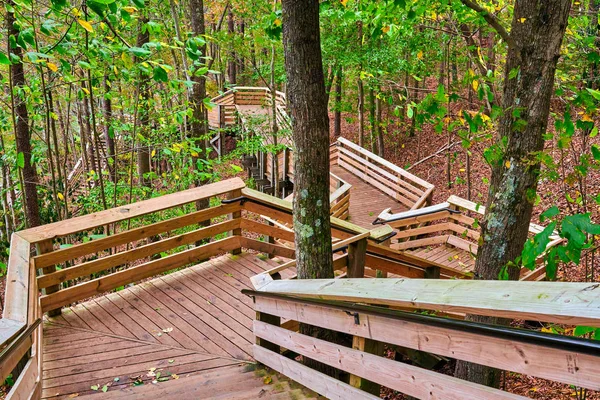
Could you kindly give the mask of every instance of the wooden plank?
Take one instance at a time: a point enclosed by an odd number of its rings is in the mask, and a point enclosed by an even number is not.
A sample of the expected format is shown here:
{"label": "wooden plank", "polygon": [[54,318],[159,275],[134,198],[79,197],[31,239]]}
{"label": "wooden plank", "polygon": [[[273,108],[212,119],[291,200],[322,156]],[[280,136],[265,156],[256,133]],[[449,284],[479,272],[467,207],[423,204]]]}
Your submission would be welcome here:
{"label": "wooden plank", "polygon": [[338,142],[345,146],[349,147],[384,166],[397,173],[403,177],[420,185],[425,188],[429,188],[433,186],[433,185],[408,172],[401,168],[378,156],[355,144],[344,138],[338,138]]}
{"label": "wooden plank", "polygon": [[597,390],[600,385],[597,377],[600,372],[599,356],[554,349],[537,344],[517,342],[511,339],[497,338],[478,335],[473,333],[394,319],[367,313],[359,313],[360,325],[354,324],[354,315],[348,315],[343,309],[332,309],[325,306],[308,304],[297,301],[263,298],[257,296],[255,305],[258,311],[275,313],[281,317],[346,333],[405,347],[506,370]]}
{"label": "wooden plank", "polygon": [[283,347],[302,355],[377,383],[381,385],[420,399],[434,399],[463,400],[467,398],[472,399],[526,399],[524,397],[505,392],[407,364],[399,362],[366,352],[349,348],[263,323],[256,320],[254,330],[257,336],[274,342]]}
{"label": "wooden plank", "polygon": [[463,239],[453,235],[450,235],[448,238],[447,243],[454,246],[458,248],[469,252],[475,255],[477,254],[478,250],[478,246],[475,244]]}
{"label": "wooden plank", "polygon": [[[228,198],[230,199],[239,198],[242,194],[240,189],[232,191],[228,194]],[[242,215],[241,214],[241,210],[240,210],[230,214],[230,218],[233,220],[241,220]],[[231,234],[233,236],[242,236],[241,226],[238,226],[234,229],[232,229]],[[238,254],[241,252],[241,248],[237,248],[232,250],[232,254]]]}
{"label": "wooden plank", "polygon": [[365,265],[370,268],[376,270],[381,270],[390,273],[402,276],[402,277],[420,279],[424,278],[424,270],[420,268],[404,264],[400,262],[395,262],[391,260],[367,254],[365,260]]}
{"label": "wooden plank", "polygon": [[350,399],[357,400],[379,400],[379,397],[369,394],[326,375],[311,369],[295,361],[286,358],[276,353],[256,345],[254,347],[254,355],[257,361],[281,373],[291,379],[316,392],[332,400],[346,400]]}
{"label": "wooden plank", "polygon": [[280,238],[290,242],[294,242],[294,233],[274,226],[270,226],[259,222],[250,220],[242,217],[241,222],[241,227],[242,229],[276,238]]}
{"label": "wooden plank", "polygon": [[240,237],[229,237],[224,239],[175,254],[121,271],[67,288],[57,293],[40,297],[43,310],[51,309],[74,302],[75,301],[103,293],[123,285],[156,275],[162,272],[205,259],[222,252],[230,251],[240,246]]}
{"label": "wooden plank", "polygon": [[276,256],[283,257],[291,259],[295,258],[295,250],[286,247],[268,243],[245,237],[240,237],[241,246],[250,249],[269,254]]}
{"label": "wooden plank", "polygon": [[288,280],[274,281],[263,287],[261,291],[301,297],[384,305],[492,316],[506,318],[531,320],[600,327],[600,285],[595,283],[499,281],[461,280],[389,279],[363,279],[341,280],[330,279],[308,280]]}
{"label": "wooden plank", "polygon": [[40,241],[64,236],[81,231],[86,230],[159,211],[227,193],[231,191],[244,188],[246,184],[239,178],[233,178],[228,180],[218,182],[187,190],[107,210],[29,229],[19,232],[20,236],[31,243],[36,243]]}
{"label": "wooden plank", "polygon": [[11,351],[4,359],[2,363],[0,363],[0,379],[3,383],[7,376],[12,373],[14,369],[21,360],[26,353],[30,350],[33,344],[33,339],[31,335],[30,335]]}
{"label": "wooden plank", "polygon": [[440,220],[445,220],[451,213],[447,211],[441,211],[435,213],[413,217],[408,218],[394,221],[387,221],[385,223],[393,228],[400,228],[406,226],[421,224],[428,222]]}
{"label": "wooden plank", "polygon": [[13,233],[11,237],[10,251],[7,270],[5,296],[3,314],[3,318],[14,320],[26,324],[28,321],[28,310],[30,259],[30,243],[17,233]]}
{"label": "wooden plank", "polygon": [[19,400],[34,399],[34,393],[37,393],[40,382],[39,367],[40,360],[36,357],[31,357],[27,363],[8,394],[7,393],[6,400]]}
{"label": "wooden plank", "polygon": [[466,227],[453,223],[449,223],[448,225],[451,230],[457,233],[462,237],[467,237],[473,239],[478,242],[480,235],[479,231],[472,230]]}
{"label": "wooden plank", "polygon": [[426,234],[440,232],[440,233],[444,231],[449,230],[451,224],[447,223],[441,223],[437,224],[430,225],[414,228],[409,228],[405,230],[399,230],[394,239],[410,238],[408,237],[418,236]]}
{"label": "wooden plank", "polygon": [[395,243],[390,246],[393,249],[400,250],[404,250],[413,248],[418,247],[423,247],[433,245],[442,244],[446,243],[449,239],[449,235],[443,235],[421,239],[411,240],[405,242]]}
{"label": "wooden plank", "polygon": [[39,256],[34,257],[35,263],[37,268],[41,268],[70,260],[113,247],[118,245],[135,241],[194,224],[209,219],[241,210],[239,203],[232,204],[224,204],[188,214],[178,217],[123,232],[110,236],[85,243],[77,244],[71,247],[55,250],[54,252]]}
{"label": "wooden plank", "polygon": [[13,339],[22,331],[23,331],[26,326],[27,325],[23,322],[13,320],[4,318],[0,319],[0,345],[6,344]]}
{"label": "wooden plank", "polygon": [[367,237],[353,242],[348,245],[347,278],[363,278],[365,271],[365,262],[367,243]]}
{"label": "wooden plank", "polygon": [[240,227],[241,219],[237,219],[229,220],[206,227],[141,246],[128,251],[121,252],[108,256],[84,263],[49,274],[38,277],[38,287],[43,288],[63,282],[77,277],[84,276],[106,270],[173,249],[180,246],[194,243],[203,239],[210,238],[220,234]]}

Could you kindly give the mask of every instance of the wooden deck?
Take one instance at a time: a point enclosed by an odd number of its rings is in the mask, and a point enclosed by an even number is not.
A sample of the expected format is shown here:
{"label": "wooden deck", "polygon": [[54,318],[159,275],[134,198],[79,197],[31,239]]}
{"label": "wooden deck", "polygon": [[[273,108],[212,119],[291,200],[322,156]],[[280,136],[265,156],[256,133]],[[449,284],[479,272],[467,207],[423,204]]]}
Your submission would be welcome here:
{"label": "wooden deck", "polygon": [[349,221],[364,228],[373,229],[376,227],[372,223],[381,211],[390,207],[395,212],[399,212],[408,210],[408,208],[394,199],[345,169],[337,165],[331,165],[331,172],[352,185],[350,192]]}
{"label": "wooden deck", "polygon": [[[224,255],[195,266],[108,294],[65,309],[60,317],[46,319],[44,326],[42,399],[71,398],[92,395],[94,399],[122,397],[140,398],[145,397],[156,398],[163,397],[183,399],[214,398],[272,398],[292,398],[290,393],[276,393],[253,373],[246,373],[252,365],[252,347],[254,340],[252,325],[255,313],[251,299],[239,292],[244,288],[251,288],[250,277],[278,265],[272,260],[263,261],[253,254],[245,253],[238,256]],[[106,384],[108,392],[101,391]]]}

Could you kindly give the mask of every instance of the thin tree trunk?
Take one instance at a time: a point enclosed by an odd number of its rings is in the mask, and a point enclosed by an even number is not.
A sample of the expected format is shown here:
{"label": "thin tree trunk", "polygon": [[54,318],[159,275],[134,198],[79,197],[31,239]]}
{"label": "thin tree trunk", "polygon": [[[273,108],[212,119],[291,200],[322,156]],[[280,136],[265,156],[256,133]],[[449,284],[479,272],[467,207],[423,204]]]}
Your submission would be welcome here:
{"label": "thin tree trunk", "polygon": [[104,139],[107,146],[108,153],[107,156],[107,163],[111,180],[115,184],[117,183],[116,164],[116,155],[114,135],[113,131],[111,127],[113,118],[112,111],[112,102],[110,94],[110,88],[107,76],[104,79],[104,103],[103,101],[105,122],[104,131]]}
{"label": "thin tree trunk", "polygon": [[[193,115],[191,123],[191,137],[195,140],[195,145],[199,150],[199,155],[203,160],[206,156],[206,142],[205,137],[207,132],[206,127],[204,100],[206,96],[206,82],[204,77],[200,77],[193,75],[194,85],[191,100],[191,106],[193,110]],[[191,15],[191,25],[194,36],[203,36],[205,32],[204,5],[203,0],[190,0],[189,3]],[[209,200],[207,199],[196,202],[196,208],[199,210],[209,207]],[[206,44],[199,47],[203,56],[206,54]],[[196,180],[196,186],[200,186],[206,183],[202,180]],[[203,221],[200,225],[205,226],[209,225],[211,221]],[[197,168],[199,163],[194,159],[194,167]]]}
{"label": "thin tree trunk", "polygon": [[369,117],[370,133],[370,137],[371,153],[375,153],[376,142],[375,139],[376,132],[375,131],[376,116],[375,103],[375,96],[373,88],[369,88]]}
{"label": "thin tree trunk", "polygon": [[[536,155],[543,150],[551,99],[553,91],[555,71],[571,5],[571,0],[517,0],[515,5],[504,75],[504,85],[502,101],[504,112],[499,121],[499,137],[508,139],[504,156],[492,163],[492,177],[481,235],[483,242],[479,247],[474,273],[477,279],[497,279],[502,269],[520,255],[527,237],[539,177],[540,161]],[[499,383],[499,374],[497,370],[479,365],[458,361],[455,376],[472,381],[497,387]],[[494,317],[468,316],[468,320],[489,323],[507,323]],[[508,267],[508,279],[516,280],[519,276],[520,268]],[[519,68],[519,75],[510,79],[509,75],[514,68]],[[517,117],[512,111],[518,107],[521,111]]]}
{"label": "thin tree trunk", "polygon": [[341,137],[341,121],[342,117],[341,113],[342,97],[342,88],[343,70],[341,64],[336,71],[337,78],[336,79],[335,93],[334,110],[334,134],[335,138]]}
{"label": "thin tree trunk", "polygon": [[[298,279],[315,279],[334,278],[331,242],[329,187],[329,131],[328,108],[320,44],[319,15],[319,0],[282,0],[284,56],[288,81],[287,96],[291,113],[293,137],[296,148],[294,155],[295,187],[294,191],[293,212]],[[302,333],[321,338],[335,338],[335,333],[303,324],[299,327]],[[337,370],[306,358],[305,363],[331,375],[337,375]]]}
{"label": "thin tree trunk", "polygon": [[377,141],[377,154],[382,157],[384,157],[384,140],[382,126],[382,107],[381,100],[380,96],[376,96],[375,101],[375,112],[376,114],[375,129]]}
{"label": "thin tree trunk", "polygon": [[[149,120],[150,106],[149,79],[146,73],[141,72],[140,81],[140,99],[139,122],[139,132],[146,140],[149,136],[150,128],[150,118]],[[138,178],[141,185],[151,188],[151,181],[147,176],[150,172],[150,153],[147,144],[140,142],[137,151]],[[137,39],[137,47],[141,47],[150,41],[150,36],[149,29],[146,29],[144,25],[148,23],[148,18],[144,16],[139,21],[139,29]]]}
{"label": "thin tree trunk", "polygon": [[[237,58],[235,51],[231,51],[229,55],[228,66],[228,76],[229,84],[232,85],[237,82],[237,68],[236,64]],[[229,38],[232,44],[234,42],[235,28],[235,24],[233,12],[232,7],[229,7],[228,20],[228,28]]]}

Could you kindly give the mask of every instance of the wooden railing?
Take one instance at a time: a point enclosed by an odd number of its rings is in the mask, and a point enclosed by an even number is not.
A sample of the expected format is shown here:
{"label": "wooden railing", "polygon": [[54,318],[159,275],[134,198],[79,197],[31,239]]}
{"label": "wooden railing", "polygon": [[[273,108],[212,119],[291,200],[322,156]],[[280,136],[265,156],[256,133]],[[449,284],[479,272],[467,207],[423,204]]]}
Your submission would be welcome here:
{"label": "wooden railing", "polygon": [[[377,219],[398,231],[391,244],[392,249],[404,251],[427,247],[432,247],[440,245],[455,248],[470,254],[474,260],[477,254],[480,236],[480,224],[485,214],[485,207],[453,195],[446,202],[416,210],[412,210],[395,214],[391,214],[388,210],[384,210]],[[538,259],[538,265],[533,271],[523,270],[521,280],[537,280],[545,277],[545,265],[543,265],[543,254]],[[551,237],[545,251],[563,242],[563,239],[556,232]],[[531,222],[529,230],[530,237],[542,231],[544,227]]]}
{"label": "wooden railing", "polygon": [[349,215],[350,197],[350,193],[352,186],[348,183],[334,174],[330,172],[330,193],[331,216],[342,219],[347,219]]}
{"label": "wooden railing", "polygon": [[[290,203],[247,188],[241,179],[236,178],[192,189],[15,233],[12,238],[6,285],[5,308],[0,324],[0,379],[4,379],[12,372],[16,381],[7,398],[39,398],[42,356],[41,340],[43,332],[40,323],[43,312],[59,313],[61,307],[95,296],[156,275],[188,266],[227,252],[237,253],[244,248],[291,260],[295,259],[294,234],[292,230],[268,224],[261,216],[291,224],[292,216]],[[335,243],[361,234],[375,241],[391,232],[391,228],[379,228],[372,232],[332,216],[332,235]],[[207,198],[212,206],[196,212],[194,203]],[[259,235],[287,242],[286,246],[256,239]],[[32,248],[38,251],[32,256]]]}
{"label": "wooden railing", "polygon": [[[452,280],[386,279],[271,280],[256,285],[256,291],[245,292],[254,297],[257,316],[254,326],[257,343],[254,348],[254,357],[260,362],[330,399],[379,399],[381,386],[421,399],[521,399],[525,397],[462,380],[442,373],[397,361],[384,356],[384,345],[389,350],[411,349],[451,359],[457,359],[593,390],[600,390],[600,342],[501,326],[487,325],[432,316],[423,313],[457,312],[523,320],[535,320],[570,325],[600,326],[600,290],[597,284],[585,283],[524,282]],[[299,322],[353,336],[353,348],[296,332]],[[282,349],[351,374],[349,382],[333,378],[281,354]],[[418,313],[397,311],[398,308],[419,311]]]}
{"label": "wooden railing", "polygon": [[[209,126],[213,129],[226,128],[237,124],[236,113],[236,106],[253,105],[260,106],[270,109],[271,99],[272,98],[270,89],[263,87],[237,87],[227,91],[211,100],[216,106],[208,112]],[[290,127],[289,119],[286,110],[286,97],[284,93],[277,91],[275,96],[277,115],[277,121],[279,125],[286,128]]]}
{"label": "wooden railing", "polygon": [[431,203],[434,186],[427,182],[382,158],[343,138],[339,138],[336,143],[338,149],[330,153],[337,156],[337,164],[403,204],[409,209],[418,209]]}

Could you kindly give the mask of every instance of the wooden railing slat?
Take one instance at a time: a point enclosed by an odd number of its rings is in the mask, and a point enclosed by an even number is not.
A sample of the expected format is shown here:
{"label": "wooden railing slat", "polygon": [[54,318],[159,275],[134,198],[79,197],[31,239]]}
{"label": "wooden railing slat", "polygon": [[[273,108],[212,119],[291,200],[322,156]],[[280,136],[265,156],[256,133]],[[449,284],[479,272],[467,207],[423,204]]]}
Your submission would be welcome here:
{"label": "wooden railing slat", "polygon": [[400,392],[420,399],[431,398],[450,400],[479,399],[493,400],[525,399],[527,398],[466,381],[439,373],[385,358],[380,355],[374,355],[294,332],[272,325],[266,324],[260,321],[254,321],[254,332],[256,336],[307,357]]}
{"label": "wooden railing slat", "polygon": [[33,228],[19,232],[21,237],[33,244],[41,241],[55,238],[113,223],[159,211],[191,203],[200,200],[224,194],[245,187],[244,182],[238,177],[227,180],[147,200],[107,210]]}
{"label": "wooden railing slat", "polygon": [[321,305],[304,303],[300,300],[288,299],[278,299],[255,296],[255,311],[276,315],[283,318],[399,346],[520,373],[596,390],[600,389],[600,382],[597,378],[600,373],[600,357],[566,350],[550,348],[533,343],[515,342],[514,340],[480,335],[475,333],[391,318],[366,312],[358,312],[359,325],[355,324],[355,316],[342,309],[336,309]]}
{"label": "wooden railing slat", "polygon": [[367,393],[310,368],[305,366],[298,362],[289,359],[279,354],[254,344],[254,356],[256,360],[269,367],[281,373],[291,379],[320,394],[331,400],[379,400],[380,398]]}
{"label": "wooden railing slat", "polygon": [[263,287],[261,291],[290,295],[305,298],[317,298],[325,300],[345,301],[422,309],[466,313],[516,319],[521,319],[600,327],[600,284],[596,283],[499,281],[463,280],[388,279],[364,279],[342,280],[323,279],[317,280],[274,281]]}
{"label": "wooden railing slat", "polygon": [[79,277],[107,270],[107,269],[121,265],[172,249],[179,246],[193,243],[240,227],[241,220],[238,218],[233,220],[229,220],[155,242],[150,243],[127,251],[121,252],[54,272],[37,278],[39,288],[43,288]]}
{"label": "wooden railing slat", "polygon": [[28,317],[29,271],[29,264],[31,247],[30,243],[26,240],[18,233],[13,233],[11,240],[10,251],[7,269],[5,299],[3,314],[3,318],[14,320],[23,323],[27,323]]}
{"label": "wooden railing slat", "polygon": [[129,283],[135,282],[181,266],[203,260],[220,253],[230,251],[236,248],[240,247],[240,237],[235,236],[227,238],[187,250],[156,260],[152,261],[121,271],[67,288],[53,294],[40,297],[43,312],[44,311],[58,307],[99,294],[106,292]]}
{"label": "wooden railing slat", "polygon": [[203,210],[195,212],[178,217],[133,229],[119,233],[103,238],[79,244],[42,255],[34,257],[36,267],[39,268],[60,263],[113,247],[184,227],[206,220],[241,210],[239,203],[232,204],[223,204]]}

